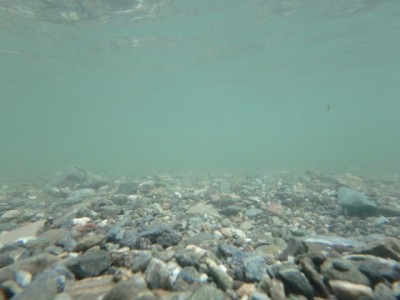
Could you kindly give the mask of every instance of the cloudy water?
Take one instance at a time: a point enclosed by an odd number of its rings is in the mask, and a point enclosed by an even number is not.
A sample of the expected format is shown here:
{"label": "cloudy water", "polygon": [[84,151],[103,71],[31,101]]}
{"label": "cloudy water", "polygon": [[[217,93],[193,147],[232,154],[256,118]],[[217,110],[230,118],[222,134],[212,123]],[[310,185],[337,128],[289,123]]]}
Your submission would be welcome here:
{"label": "cloudy water", "polygon": [[400,156],[400,2],[396,0],[303,0],[251,0],[187,1],[183,0],[87,1],[0,0],[0,176],[48,174],[74,164],[93,171],[151,172],[185,170],[230,169],[258,170],[290,168],[336,170],[347,171],[355,168],[373,170],[399,170]]}

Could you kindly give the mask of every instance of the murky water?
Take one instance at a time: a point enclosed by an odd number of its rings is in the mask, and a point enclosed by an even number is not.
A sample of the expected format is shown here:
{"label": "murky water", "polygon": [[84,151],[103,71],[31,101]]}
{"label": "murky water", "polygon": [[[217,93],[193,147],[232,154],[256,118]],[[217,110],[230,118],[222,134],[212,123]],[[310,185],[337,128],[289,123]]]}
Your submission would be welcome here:
{"label": "murky water", "polygon": [[340,169],[399,170],[400,156],[400,85],[400,1],[343,0],[299,1],[295,0],[213,1],[154,0],[116,1],[89,0],[85,1],[18,1],[0,0],[0,82],[1,98],[0,121],[0,159],[2,176],[45,174],[74,164],[96,171],[141,171],[216,169],[271,169],[275,168]]}

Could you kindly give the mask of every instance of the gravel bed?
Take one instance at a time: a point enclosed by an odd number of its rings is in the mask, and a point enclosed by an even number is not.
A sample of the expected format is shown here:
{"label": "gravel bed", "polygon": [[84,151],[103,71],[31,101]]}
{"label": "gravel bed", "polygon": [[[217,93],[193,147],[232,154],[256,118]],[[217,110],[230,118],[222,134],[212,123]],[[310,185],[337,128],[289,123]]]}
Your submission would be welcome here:
{"label": "gravel bed", "polygon": [[189,299],[274,299],[400,299],[400,182],[397,174],[383,175],[328,174],[309,171],[301,172],[277,172],[253,174],[208,174],[160,175],[112,178],[89,173],[79,167],[71,167],[43,183],[25,182],[0,182],[0,300],[7,299],[107,300],[144,299],[180,300]]}

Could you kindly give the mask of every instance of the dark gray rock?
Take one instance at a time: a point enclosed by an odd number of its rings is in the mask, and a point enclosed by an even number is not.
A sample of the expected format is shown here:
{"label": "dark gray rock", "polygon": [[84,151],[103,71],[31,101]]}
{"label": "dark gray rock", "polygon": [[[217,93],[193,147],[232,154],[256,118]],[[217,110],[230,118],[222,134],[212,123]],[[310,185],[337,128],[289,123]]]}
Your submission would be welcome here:
{"label": "dark gray rock", "polygon": [[103,250],[101,250],[97,247],[94,247],[85,252],[83,255],[78,256],[78,258],[72,260],[68,266],[69,268],[75,275],[79,279],[97,276],[101,274],[109,268],[111,264],[111,258],[109,253]]}
{"label": "dark gray rock", "polygon": [[148,265],[145,271],[145,279],[150,289],[164,289],[168,290],[171,289],[172,284],[171,283],[169,270],[167,265],[162,261],[156,258],[153,258]]}
{"label": "dark gray rock", "polygon": [[236,215],[241,212],[244,208],[238,205],[228,205],[228,206],[223,208],[218,212],[222,215],[228,216],[232,216]]}
{"label": "dark gray rock", "polygon": [[321,274],[325,280],[336,280],[347,281],[353,283],[369,286],[370,282],[368,278],[362,273],[357,269],[357,267],[347,260],[338,258],[329,259],[324,262],[321,266]]}
{"label": "dark gray rock", "polygon": [[296,269],[289,268],[289,269],[280,270],[278,274],[278,278],[282,280],[284,284],[286,289],[290,292],[297,294],[303,295],[308,299],[313,299],[314,292],[313,288],[304,275]]}
{"label": "dark gray rock", "polygon": [[157,243],[161,245],[165,248],[179,243],[181,239],[181,237],[179,233],[169,228],[166,228],[162,226],[158,227],[157,227],[141,232],[140,233],[140,237],[143,238],[147,238],[153,243]]}

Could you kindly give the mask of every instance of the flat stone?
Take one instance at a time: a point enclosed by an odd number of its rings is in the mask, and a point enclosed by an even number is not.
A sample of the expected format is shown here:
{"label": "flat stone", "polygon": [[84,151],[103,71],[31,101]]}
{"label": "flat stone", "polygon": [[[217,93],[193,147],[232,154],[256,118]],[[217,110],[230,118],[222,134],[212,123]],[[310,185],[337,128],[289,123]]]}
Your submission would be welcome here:
{"label": "flat stone", "polygon": [[220,216],[220,215],[216,209],[213,206],[204,204],[198,204],[193,206],[187,210],[187,213],[191,215],[206,215],[213,216],[219,218]]}
{"label": "flat stone", "polygon": [[45,220],[39,220],[39,221],[25,225],[23,226],[8,232],[5,231],[0,233],[0,248],[1,248],[6,245],[12,244],[17,241],[23,239],[31,238],[35,238],[37,237],[37,233],[42,229],[45,223]]}
{"label": "flat stone", "polygon": [[329,280],[329,284],[332,290],[337,297],[342,300],[352,300],[357,299],[370,300],[374,299],[373,291],[369,286],[358,284],[352,283],[347,281],[335,280]]}
{"label": "flat stone", "polygon": [[107,292],[111,290],[111,288],[115,286],[112,275],[102,275],[102,276],[87,278],[77,281],[70,285],[68,285],[65,291],[69,295],[70,295],[72,299],[77,300],[95,300],[100,299],[105,296]]}

